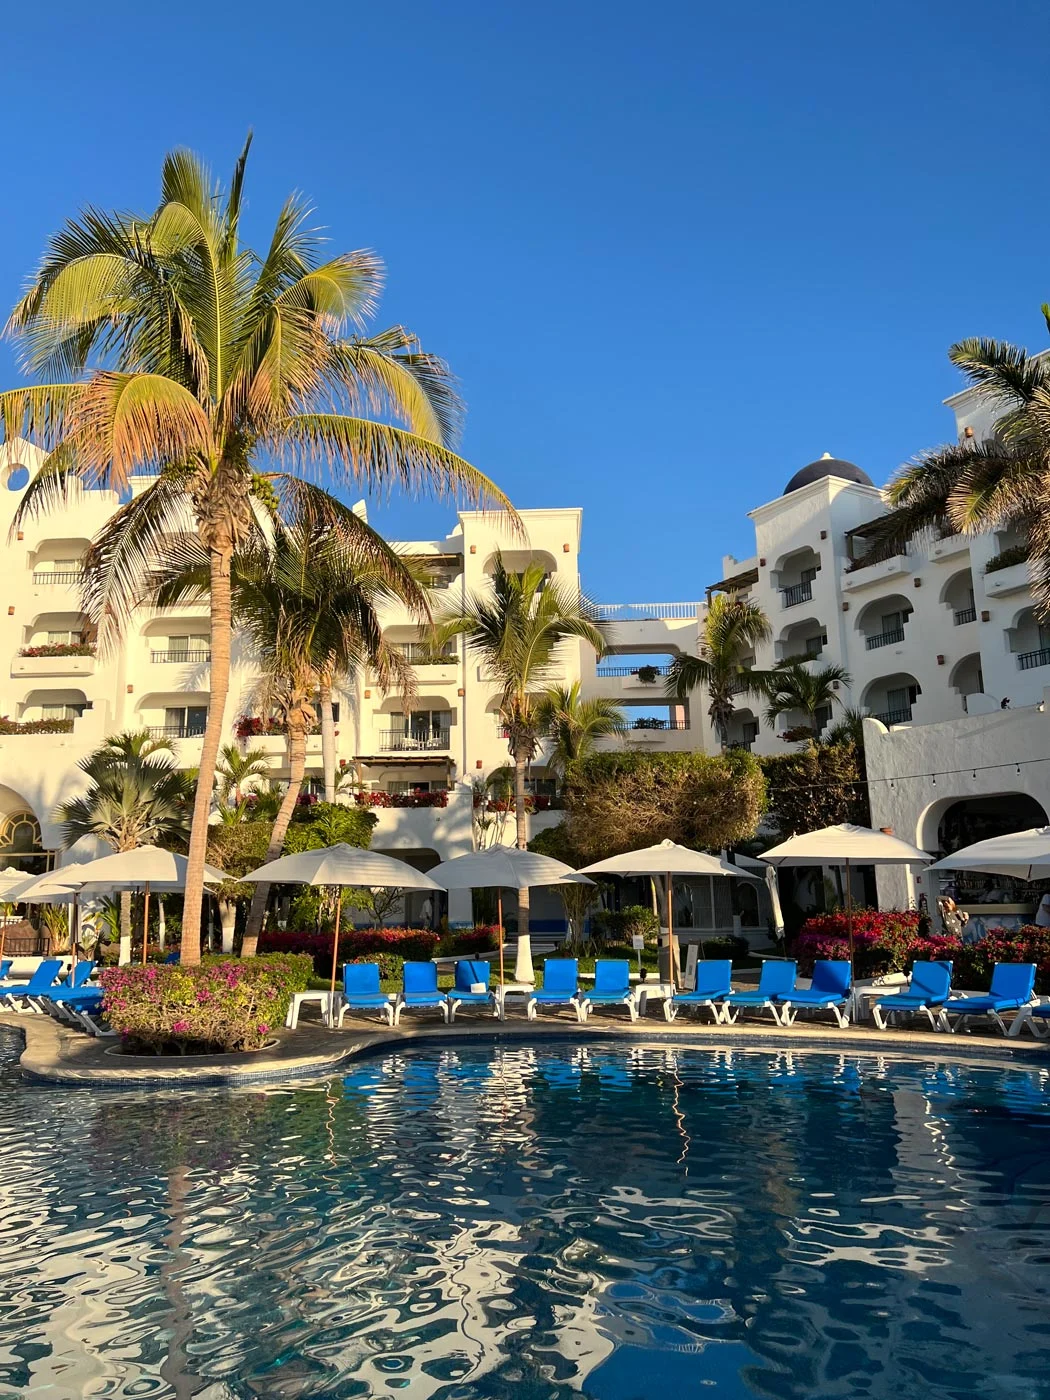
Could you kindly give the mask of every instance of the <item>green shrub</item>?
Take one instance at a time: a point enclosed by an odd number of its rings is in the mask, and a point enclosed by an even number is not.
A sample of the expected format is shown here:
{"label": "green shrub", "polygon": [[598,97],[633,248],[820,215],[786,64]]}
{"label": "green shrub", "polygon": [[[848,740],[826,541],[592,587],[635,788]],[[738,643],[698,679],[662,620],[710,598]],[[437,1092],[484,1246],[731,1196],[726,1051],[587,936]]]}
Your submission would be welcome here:
{"label": "green shrub", "polygon": [[601,910],[592,915],[591,926],[593,937],[601,944],[616,943],[631,946],[633,937],[642,935],[648,944],[654,942],[659,932],[659,919],[652,909],[643,905],[632,905],[618,911]]}
{"label": "green shrub", "polygon": [[699,957],[707,959],[728,959],[732,961],[740,961],[749,957],[750,949],[746,939],[731,935],[703,936],[699,948]]}
{"label": "green shrub", "polygon": [[210,1053],[257,1050],[283,1022],[293,993],[306,990],[313,971],[312,960],[309,956],[280,954],[241,960],[219,957],[207,957],[199,967],[151,964],[104,969],[100,975],[106,1017],[132,1053]]}

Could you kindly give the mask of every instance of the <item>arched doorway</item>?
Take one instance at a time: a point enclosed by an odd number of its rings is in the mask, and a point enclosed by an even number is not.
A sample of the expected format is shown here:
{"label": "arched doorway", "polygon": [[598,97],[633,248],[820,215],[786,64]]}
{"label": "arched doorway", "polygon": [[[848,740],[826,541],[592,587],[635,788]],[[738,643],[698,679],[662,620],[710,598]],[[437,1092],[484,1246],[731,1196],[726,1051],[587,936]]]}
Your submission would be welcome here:
{"label": "arched doorway", "polygon": [[[1040,803],[1026,793],[1002,793],[947,800],[928,811],[922,826],[928,838],[924,848],[942,855],[950,854],[976,842],[1047,824],[1047,815]],[[1046,882],[1031,883],[1006,876],[977,871],[933,872],[933,893],[950,894],[970,915],[969,935],[978,936],[991,925],[1017,926],[1030,920]]]}
{"label": "arched doorway", "polygon": [[936,847],[939,854],[947,855],[976,842],[1047,824],[1047,816],[1041,804],[1026,793],[1012,793],[968,797],[949,803],[941,813],[937,824]]}

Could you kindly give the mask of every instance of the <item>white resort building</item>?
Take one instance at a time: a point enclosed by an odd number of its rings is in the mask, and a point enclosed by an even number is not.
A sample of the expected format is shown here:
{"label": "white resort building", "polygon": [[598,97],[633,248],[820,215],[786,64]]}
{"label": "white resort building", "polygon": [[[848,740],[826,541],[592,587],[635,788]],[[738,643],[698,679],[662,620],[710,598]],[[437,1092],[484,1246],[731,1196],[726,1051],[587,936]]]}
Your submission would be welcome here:
{"label": "white resort building", "polygon": [[[752,510],[756,551],[749,559],[724,558],[719,579],[696,592],[749,597],[763,606],[773,635],[752,657],[761,670],[790,655],[843,666],[852,678],[839,698],[866,713],[866,750],[873,820],[931,851],[1044,821],[1050,808],[1050,723],[1043,692],[1050,679],[1050,630],[1036,623],[1023,542],[1007,533],[912,542],[903,553],[871,557],[864,532],[887,508],[881,491],[858,466],[827,455],[794,473],[781,497]],[[55,805],[80,784],[76,764],[110,733],[146,727],[170,739],[182,766],[197,765],[208,702],[208,622],[203,605],[140,612],[112,654],[97,654],[79,604],[79,563],[92,537],[118,503],[109,492],[85,492],[73,508],[39,517],[9,535],[21,492],[41,457],[31,444],[15,441],[0,449],[0,532],[6,540],[0,612],[0,858],[61,862]],[[417,689],[410,708],[364,673],[338,697],[337,756],[361,802],[377,811],[374,846],[427,866],[472,849],[473,781],[508,763],[496,689],[462,641],[435,656],[409,615],[390,611],[384,618],[387,637],[404,648],[416,671]],[[584,695],[615,697],[628,714],[627,744],[647,750],[717,750],[702,692],[679,704],[665,700],[661,681],[674,656],[701,647],[706,602],[598,604],[609,647],[601,661],[576,641],[562,648],[560,682],[580,681]],[[444,539],[403,543],[398,548],[426,560],[435,588],[454,605],[484,587],[498,549],[512,567],[536,559],[569,590],[581,588],[581,510],[525,510],[526,542],[503,531],[497,516],[466,511]],[[761,755],[785,751],[784,733],[802,717],[783,716],[771,729],[759,704],[742,695],[729,738]],[[227,739],[242,736],[257,679],[250,658],[235,644]],[[992,421],[978,394],[969,390],[949,400],[960,437],[984,436]],[[556,789],[541,752],[532,770],[533,831],[559,819],[546,809]],[[923,887],[891,872],[878,878],[884,902],[912,900]],[[280,734],[254,734],[239,741],[270,750],[276,778],[281,778],[285,742]],[[308,744],[308,778],[320,783],[320,735]],[[454,919],[470,912],[455,895],[448,911]],[[724,926],[712,894],[710,927]]]}

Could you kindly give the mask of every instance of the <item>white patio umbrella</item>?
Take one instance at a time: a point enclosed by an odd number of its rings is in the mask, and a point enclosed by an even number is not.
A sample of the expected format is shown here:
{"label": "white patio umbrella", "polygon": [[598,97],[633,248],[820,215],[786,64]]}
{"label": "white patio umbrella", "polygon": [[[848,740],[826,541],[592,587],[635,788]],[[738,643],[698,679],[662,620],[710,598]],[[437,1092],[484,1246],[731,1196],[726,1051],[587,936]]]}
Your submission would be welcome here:
{"label": "white patio umbrella", "polygon": [[[172,892],[184,889],[186,881],[187,857],[153,845],[144,845],[129,851],[116,853],[81,864],[73,875],[71,866],[54,873],[65,883],[74,883],[81,892],[115,892],[125,890],[143,890],[144,896],[142,963],[146,963],[150,892]],[[218,884],[230,878],[225,872],[206,864],[204,874],[205,884]]]}
{"label": "white patio umbrella", "polygon": [[614,874],[664,877],[666,884],[666,902],[671,978],[675,976],[678,960],[673,925],[673,876],[701,875],[743,878],[751,878],[748,873],[717,857],[685,847],[669,840],[665,840],[655,845],[609,858],[581,868],[580,874]]}
{"label": "white patio umbrella", "polygon": [[977,842],[933,863],[929,868],[933,871],[972,870],[1030,881],[1050,878],[1050,827],[1025,830]]}
{"label": "white patio umbrella", "polygon": [[[575,871],[572,867],[556,859],[515,847],[497,846],[451,859],[436,866],[428,872],[431,878],[446,889],[496,888],[497,892],[500,985],[504,982],[504,945],[502,889],[520,890],[569,883],[594,884],[591,880]],[[530,945],[520,937],[515,970],[515,980],[533,982]]]}
{"label": "white patio umbrella", "polygon": [[[428,876],[406,863],[382,854],[341,843],[332,846],[281,857],[258,868],[241,878],[246,882],[254,881],[281,884],[308,884],[314,886],[390,888],[440,890],[441,886]],[[332,961],[331,990],[334,995],[337,966],[341,903],[337,900]]]}
{"label": "white patio umbrella", "polygon": [[12,892],[19,903],[58,903],[71,902],[69,925],[72,959],[74,966],[78,960],[79,914],[79,886],[77,875],[82,867],[82,863],[73,863],[34,877],[23,877]]}
{"label": "white patio umbrella", "polygon": [[853,910],[850,875],[851,865],[898,865],[929,864],[933,856],[888,832],[845,823],[792,837],[763,853],[760,858],[774,866],[839,865],[845,866],[847,922],[851,961],[854,953]]}

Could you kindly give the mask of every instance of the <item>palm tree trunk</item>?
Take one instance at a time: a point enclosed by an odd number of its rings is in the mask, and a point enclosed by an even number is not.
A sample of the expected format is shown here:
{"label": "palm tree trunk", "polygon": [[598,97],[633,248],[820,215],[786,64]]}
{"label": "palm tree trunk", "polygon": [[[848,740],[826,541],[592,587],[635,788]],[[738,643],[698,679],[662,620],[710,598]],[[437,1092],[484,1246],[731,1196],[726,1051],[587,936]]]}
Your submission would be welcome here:
{"label": "palm tree trunk", "polygon": [[[274,823],[265,861],[275,860],[281,855],[290,822],[298,800],[305,771],[306,747],[306,728],[304,724],[288,725],[289,782],[280,808]],[[254,956],[257,950],[258,938],[261,932],[270,890],[269,884],[261,883],[256,885],[250,908],[241,950],[242,957]]]}
{"label": "palm tree trunk", "polygon": [[210,617],[211,651],[209,709],[200,762],[189,844],[181,944],[181,962],[183,966],[197,966],[200,961],[204,873],[215,770],[223,727],[229,687],[232,621],[231,574],[232,551],[231,547],[210,551]]}
{"label": "palm tree trunk", "polygon": [[336,749],[331,680],[327,679],[321,681],[319,688],[321,740],[324,792],[325,803],[334,803],[336,796]]}
{"label": "palm tree trunk", "polygon": [[120,909],[120,933],[118,959],[118,965],[125,966],[131,962],[132,942],[132,896],[129,890],[120,891],[119,905]]}

